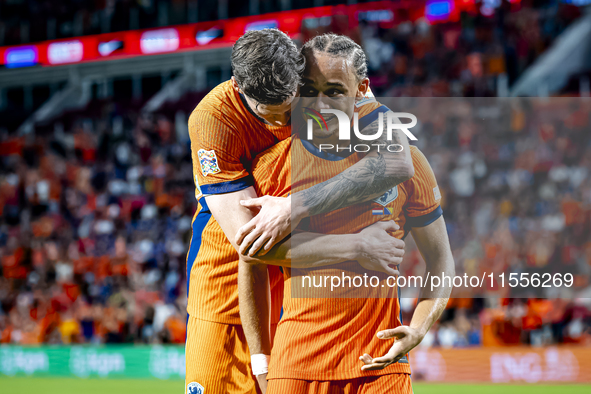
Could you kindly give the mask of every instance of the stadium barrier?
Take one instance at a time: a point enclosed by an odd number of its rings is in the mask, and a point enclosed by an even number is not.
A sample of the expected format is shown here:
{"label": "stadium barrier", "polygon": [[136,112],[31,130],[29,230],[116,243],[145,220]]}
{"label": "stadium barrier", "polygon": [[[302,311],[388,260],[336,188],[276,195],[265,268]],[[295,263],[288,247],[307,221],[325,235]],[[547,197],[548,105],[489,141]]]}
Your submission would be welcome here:
{"label": "stadium barrier", "polygon": [[455,349],[415,349],[410,354],[413,381],[422,381],[458,383],[542,383],[556,382],[591,383],[591,347],[567,346],[538,348],[519,346],[494,348],[490,347]]}
{"label": "stadium barrier", "polygon": [[183,346],[113,346],[44,346],[36,347],[0,346],[0,375],[16,376],[54,376],[87,378],[88,377],[115,378],[135,378],[184,379],[185,371],[185,358]]}
{"label": "stadium barrier", "polygon": [[[524,383],[571,382],[591,383],[591,347],[562,346],[543,348],[521,347],[446,349],[437,348],[429,349],[414,349],[410,355],[413,381],[461,383],[459,382],[505,383],[515,382]],[[185,369],[184,346],[51,346],[27,347],[2,345],[0,349],[0,375],[15,376],[43,376],[119,378],[162,379],[184,379]]]}

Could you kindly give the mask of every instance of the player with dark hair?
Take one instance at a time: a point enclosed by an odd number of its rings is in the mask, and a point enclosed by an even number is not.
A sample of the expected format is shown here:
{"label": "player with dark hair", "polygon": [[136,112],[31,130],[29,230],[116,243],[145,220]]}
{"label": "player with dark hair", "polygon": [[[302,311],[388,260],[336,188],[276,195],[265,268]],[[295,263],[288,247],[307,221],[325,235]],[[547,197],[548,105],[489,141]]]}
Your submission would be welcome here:
{"label": "player with dark hair", "polygon": [[[326,213],[338,208],[360,202],[367,201],[382,194],[387,189],[405,180],[398,175],[405,174],[409,158],[403,155],[381,154],[377,152],[372,152],[360,162],[347,171],[332,179],[295,194],[290,198],[282,199],[266,196],[241,202],[245,206],[252,208],[260,208],[261,212],[238,231],[235,241],[240,247],[241,254],[247,252],[252,257],[258,250],[262,256],[279,240],[284,238],[287,234],[276,222],[289,222],[295,227],[303,218],[322,213]],[[306,43],[302,50],[302,56],[311,50],[326,51],[333,56],[348,56],[359,80],[367,79],[367,63],[365,54],[362,48],[350,38],[333,34],[323,34]],[[400,135],[388,143],[384,138],[374,141],[376,144],[399,143],[407,141]],[[376,121],[365,131],[370,135],[378,125]],[[369,87],[366,95],[373,96]]]}
{"label": "player with dark hair", "polygon": [[[265,296],[266,264],[284,265],[285,288],[282,318],[277,327],[270,360],[267,393],[272,394],[294,393],[304,394],[355,393],[412,393],[407,353],[419,343],[445,308],[452,288],[444,286],[433,290],[423,288],[410,325],[404,326],[400,318],[400,307],[397,288],[386,275],[378,274],[379,284],[361,290],[349,284],[329,290],[305,287],[305,278],[315,278],[361,276],[356,261],[345,262],[337,266],[303,269],[285,263],[285,252],[281,243],[264,256],[242,256],[239,265],[240,312],[247,341],[253,353],[271,351],[268,317],[269,306]],[[417,148],[410,147],[416,175],[377,199],[381,212],[376,216],[375,202],[370,201],[312,217],[302,226],[306,231],[328,235],[355,233],[384,220],[393,220],[401,227],[390,233],[393,238],[404,238],[410,231],[431,273],[454,275],[454,265],[441,208],[437,183],[427,160]],[[349,38],[332,34],[317,37],[305,44],[302,50],[306,57],[306,67],[300,91],[302,106],[316,110],[338,107],[349,114],[358,113],[359,118],[370,112],[388,112],[387,108],[374,101],[364,99],[369,84],[355,46]],[[304,140],[297,132],[290,140],[283,141],[258,156],[253,166],[256,193],[283,196],[291,186],[291,192],[309,191],[312,186],[325,182],[359,163],[366,154],[354,152],[320,151],[318,145],[338,136],[337,127],[330,127],[325,128],[313,127],[313,141]],[[308,239],[298,245],[292,238],[290,248],[307,250]]]}
{"label": "player with dark hair", "polygon": [[[252,31],[244,34],[234,45],[231,57],[232,70],[235,83],[242,91],[245,97],[251,100],[248,105],[262,104],[268,106],[275,106],[291,102],[298,87],[300,78],[304,65],[304,61],[292,42],[283,32],[273,29],[267,29],[260,33]],[[289,110],[283,112],[289,116]],[[280,124],[285,125],[287,121]]]}
{"label": "player with dark hair", "polygon": [[[303,58],[289,37],[276,29],[246,32],[234,45],[232,56],[233,78],[215,88],[201,101],[190,116],[189,127],[196,192],[199,205],[192,224],[193,234],[187,259],[188,316],[186,350],[186,390],[201,390],[209,393],[252,393],[257,389],[251,373],[249,352],[239,316],[237,283],[238,269],[238,245],[234,241],[239,228],[256,216],[254,211],[242,205],[239,201],[257,198],[251,171],[252,161],[258,154],[290,136],[291,103],[296,95],[304,65]],[[368,156],[358,168],[349,169],[341,176],[353,183],[348,193],[338,192],[335,199],[329,192],[332,187],[341,185],[343,181],[335,178],[335,185],[324,185],[309,201],[303,216],[327,209],[334,209],[378,196],[393,186],[410,178],[413,173],[412,161],[407,148],[403,153]],[[289,207],[278,215],[271,209],[260,211],[264,218],[274,218],[269,226],[278,236],[271,241],[270,246],[291,232],[291,203],[288,197],[266,207]],[[282,282],[279,269],[269,269],[271,280],[278,285],[273,297],[281,299]],[[387,257],[368,263],[389,272]],[[403,134],[399,132],[393,136],[402,145],[409,146]],[[327,261],[351,258],[334,253],[326,256]],[[279,314],[278,309],[272,320],[278,322]]]}

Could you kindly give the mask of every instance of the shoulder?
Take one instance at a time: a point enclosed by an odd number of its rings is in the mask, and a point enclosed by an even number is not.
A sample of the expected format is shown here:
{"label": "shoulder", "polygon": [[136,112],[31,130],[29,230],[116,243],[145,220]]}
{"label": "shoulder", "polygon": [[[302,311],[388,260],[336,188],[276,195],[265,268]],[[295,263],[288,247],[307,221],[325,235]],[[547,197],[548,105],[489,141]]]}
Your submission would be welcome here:
{"label": "shoulder", "polygon": [[237,94],[233,88],[230,80],[223,82],[211,90],[199,103],[196,107],[194,111],[212,111],[216,112],[221,110],[221,106],[232,101]]}
{"label": "shoulder", "polygon": [[428,161],[426,157],[421,150],[417,147],[413,145],[409,146],[411,156],[413,163],[413,165],[428,165]]}
{"label": "shoulder", "polygon": [[240,104],[238,95],[231,85],[231,81],[226,81],[211,90],[199,103],[192,112],[188,121],[190,131],[206,131],[210,129],[215,132],[222,131],[219,129],[236,130],[242,129],[242,123],[234,107]]}
{"label": "shoulder", "polygon": [[220,84],[210,91],[197,105],[190,115],[190,120],[203,117],[211,117],[224,122],[225,114],[228,112],[226,107],[230,105],[231,106],[235,103],[237,95],[232,86],[231,81],[227,81]]}

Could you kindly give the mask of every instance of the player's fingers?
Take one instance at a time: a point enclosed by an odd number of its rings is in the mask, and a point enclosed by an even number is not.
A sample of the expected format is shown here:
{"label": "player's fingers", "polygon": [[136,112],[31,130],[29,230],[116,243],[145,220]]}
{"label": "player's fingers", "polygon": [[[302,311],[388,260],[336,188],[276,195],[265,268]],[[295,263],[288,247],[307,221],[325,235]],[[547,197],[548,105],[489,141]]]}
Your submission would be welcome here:
{"label": "player's fingers", "polygon": [[395,276],[399,275],[399,271],[388,266],[384,267],[384,269],[388,275]]}
{"label": "player's fingers", "polygon": [[399,338],[405,336],[407,332],[407,327],[403,326],[400,326],[393,329],[388,329],[380,331],[377,333],[377,337],[381,339],[386,339]]}
{"label": "player's fingers", "polygon": [[405,242],[403,240],[396,238],[392,238],[392,245],[398,250],[404,250],[405,246]]}
{"label": "player's fingers", "polygon": [[397,362],[405,355],[402,351],[402,346],[393,346],[387,354],[383,356],[379,357],[373,359],[373,363],[376,364],[384,364],[389,365],[393,363]]}
{"label": "player's fingers", "polygon": [[269,239],[267,235],[263,233],[253,244],[249,251],[248,252],[249,256],[254,256],[268,240]]}
{"label": "player's fingers", "polygon": [[237,245],[241,245],[243,241],[245,236],[249,234],[254,228],[256,228],[257,219],[256,217],[252,219],[247,223],[240,227],[235,237],[235,241]]}
{"label": "player's fingers", "polygon": [[405,250],[402,248],[397,247],[399,246],[394,245],[395,247],[390,249],[390,253],[392,256],[399,257],[403,257],[405,253]]}
{"label": "player's fingers", "polygon": [[394,231],[399,229],[399,225],[393,220],[388,220],[386,221],[380,221],[374,224],[373,226],[385,231]]}
{"label": "player's fingers", "polygon": [[254,228],[243,240],[240,246],[239,250],[240,254],[244,254],[243,255],[247,254],[248,250],[260,235],[261,231],[257,228]]}
{"label": "player's fingers", "polygon": [[396,342],[385,355],[380,357],[373,358],[372,363],[375,364],[383,364],[388,365],[397,361],[404,355],[402,352],[402,346]]}
{"label": "player's fingers", "polygon": [[362,371],[379,370],[384,368],[390,364],[382,363],[377,363],[373,362],[375,363],[368,364],[361,367],[361,369]]}
{"label": "player's fingers", "polygon": [[403,257],[405,256],[400,255],[396,255],[393,253],[390,257],[389,265],[396,266],[400,265],[403,261]]}
{"label": "player's fingers", "polygon": [[390,260],[388,264],[388,265],[393,266],[399,266],[403,261],[403,257],[401,256],[391,256]]}
{"label": "player's fingers", "polygon": [[392,356],[381,356],[383,357],[374,358],[373,360],[373,364],[386,366],[395,363],[399,361],[401,357],[398,356],[393,358]]}
{"label": "player's fingers", "polygon": [[240,200],[240,204],[245,207],[250,208],[260,207],[264,204],[265,198],[266,197],[258,197],[260,198],[255,198],[244,200]]}
{"label": "player's fingers", "polygon": [[385,224],[384,225],[383,229],[386,231],[395,231],[400,229],[400,226],[393,220],[388,220],[390,221],[381,222]]}
{"label": "player's fingers", "polygon": [[277,240],[276,236],[272,236],[270,240],[266,243],[262,251],[261,252],[265,254],[268,251],[274,246]]}
{"label": "player's fingers", "polygon": [[364,362],[366,364],[371,364],[372,362],[372,358],[369,354],[365,353],[364,355],[359,357],[360,361]]}

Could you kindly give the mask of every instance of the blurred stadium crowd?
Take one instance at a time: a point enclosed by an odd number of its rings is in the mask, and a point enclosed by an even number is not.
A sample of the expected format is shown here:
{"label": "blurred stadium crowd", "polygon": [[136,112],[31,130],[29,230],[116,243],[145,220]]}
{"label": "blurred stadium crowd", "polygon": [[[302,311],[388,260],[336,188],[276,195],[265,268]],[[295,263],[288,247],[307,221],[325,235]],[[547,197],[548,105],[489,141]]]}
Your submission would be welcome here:
{"label": "blurred stadium crowd", "polygon": [[86,113],[74,114],[72,124],[61,118],[54,131],[45,134],[39,133],[31,140],[2,142],[3,153],[17,153],[3,156],[2,209],[2,277],[0,291],[3,308],[0,326],[4,330],[2,340],[25,343],[44,341],[103,341],[107,342],[156,341],[184,343],[185,334],[185,297],[184,274],[186,254],[191,235],[191,220],[195,207],[189,144],[176,141],[174,123],[162,117],[118,116],[117,107],[107,103],[95,103],[105,113],[93,119]]}
{"label": "blurred stadium crowd", "polygon": [[[34,135],[16,136],[13,129],[0,128],[0,343],[183,343],[185,338],[186,275],[185,261],[191,235],[191,220],[196,208],[186,117],[207,91],[188,94],[154,114],[141,114],[142,103],[118,97],[116,90],[113,98],[93,100],[84,110],[73,111],[36,128]],[[563,113],[569,120],[563,123],[543,119],[544,108],[526,104],[513,108],[508,119],[494,118],[498,127],[493,134],[476,119],[435,118],[420,127],[419,145],[431,162],[442,190],[444,211],[458,272],[466,272],[478,262],[498,272],[543,267],[549,272],[574,271],[578,289],[587,287],[586,276],[591,268],[591,187],[590,113],[585,107],[567,106]],[[372,85],[377,96],[399,97],[496,96],[502,75],[509,86],[579,14],[578,8],[563,6],[557,8],[523,7],[521,11],[507,14],[500,11],[491,18],[464,16],[459,24],[430,25],[423,20],[386,30],[368,22],[349,34],[363,44],[368,56]],[[506,345],[521,343],[539,345],[564,342],[591,343],[591,307],[582,301],[507,298],[524,295],[505,292],[492,299],[453,299],[443,319],[424,341],[424,346]],[[419,254],[410,243],[407,255],[410,268],[419,265]],[[405,322],[411,316],[414,300],[402,299]],[[210,74],[210,86],[222,82]],[[106,1],[99,5],[127,3]]]}
{"label": "blurred stadium crowd", "polygon": [[[591,184],[589,173],[591,169],[590,102],[577,97],[560,97],[547,99],[438,99],[419,99],[411,112],[423,123],[417,131],[417,144],[429,159],[442,192],[442,205],[456,265],[456,275],[478,276],[505,273],[505,282],[474,289],[456,289],[445,314],[424,345],[460,346],[482,344],[489,346],[525,343],[539,346],[557,343],[591,344],[591,284],[589,280],[591,268]],[[507,281],[510,273],[518,275],[573,274],[573,287],[535,288],[511,287]],[[405,265],[402,270],[404,275],[416,275],[422,272],[417,248],[408,247]],[[412,302],[402,299],[407,320],[411,318]]]}

